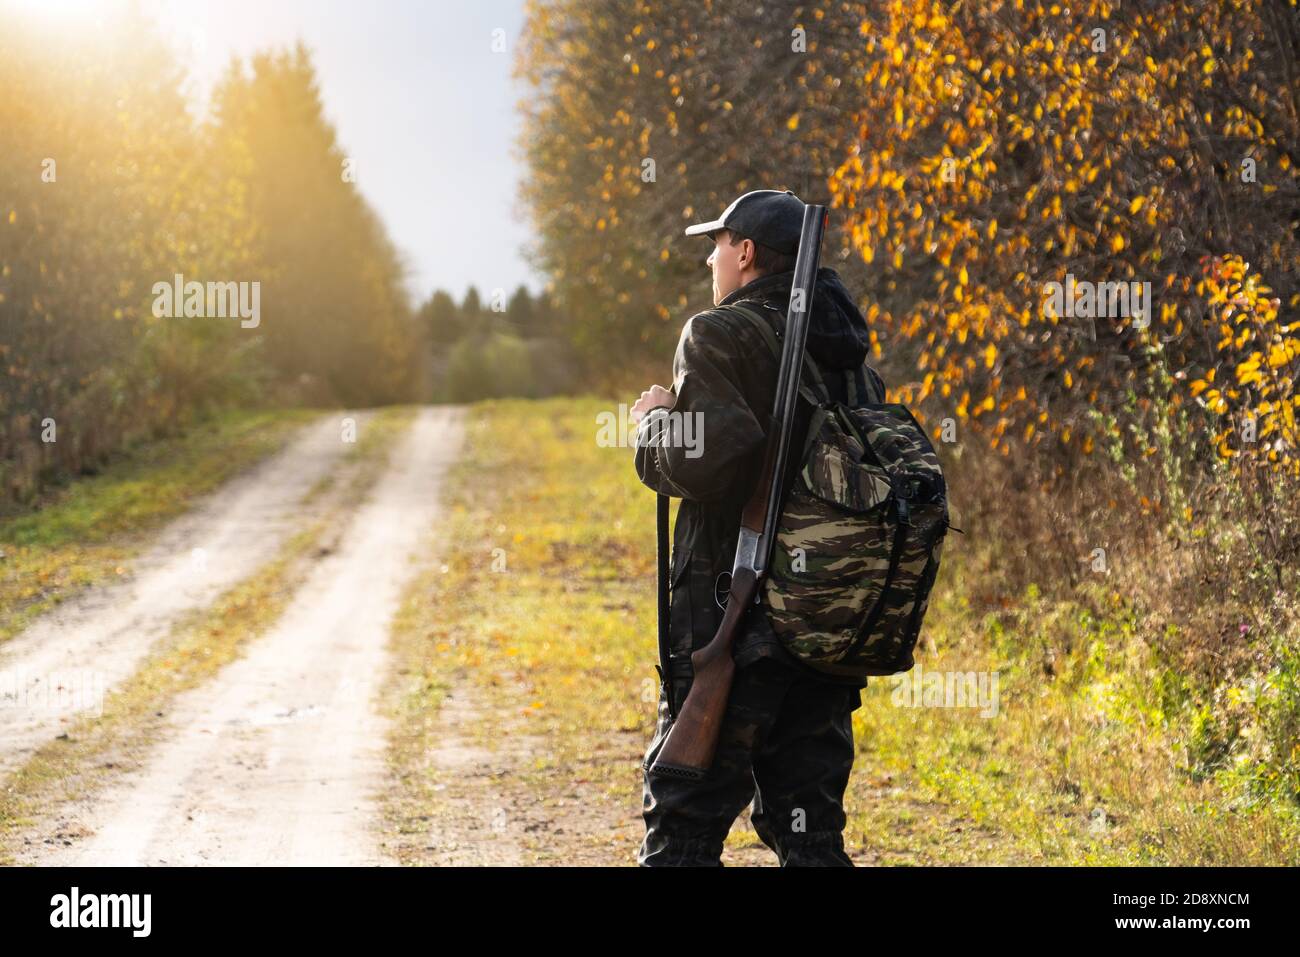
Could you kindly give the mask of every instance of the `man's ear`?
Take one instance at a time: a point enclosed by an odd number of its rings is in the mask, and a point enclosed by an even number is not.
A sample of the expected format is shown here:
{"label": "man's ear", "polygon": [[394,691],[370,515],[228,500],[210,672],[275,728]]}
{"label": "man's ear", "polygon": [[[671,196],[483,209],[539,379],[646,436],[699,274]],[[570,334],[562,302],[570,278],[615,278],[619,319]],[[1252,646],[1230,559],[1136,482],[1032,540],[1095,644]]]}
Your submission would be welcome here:
{"label": "man's ear", "polygon": [[756,247],[754,242],[748,238],[741,241],[742,248],[739,266],[742,270],[753,265],[756,254]]}

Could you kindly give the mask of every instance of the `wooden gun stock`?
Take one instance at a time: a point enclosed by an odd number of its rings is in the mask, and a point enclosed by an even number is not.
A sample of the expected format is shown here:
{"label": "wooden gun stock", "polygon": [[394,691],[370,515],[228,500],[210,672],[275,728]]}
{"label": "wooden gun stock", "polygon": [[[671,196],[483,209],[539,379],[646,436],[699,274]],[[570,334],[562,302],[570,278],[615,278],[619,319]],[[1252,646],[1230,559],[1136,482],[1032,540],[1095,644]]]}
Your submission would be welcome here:
{"label": "wooden gun stock", "polygon": [[724,618],[714,638],[691,656],[694,675],[690,690],[651,768],[651,773],[701,780],[714,761],[722,718],[725,712],[735,670],[732,647],[742,625],[745,613],[753,602],[758,582],[751,570],[742,569],[732,579]]}

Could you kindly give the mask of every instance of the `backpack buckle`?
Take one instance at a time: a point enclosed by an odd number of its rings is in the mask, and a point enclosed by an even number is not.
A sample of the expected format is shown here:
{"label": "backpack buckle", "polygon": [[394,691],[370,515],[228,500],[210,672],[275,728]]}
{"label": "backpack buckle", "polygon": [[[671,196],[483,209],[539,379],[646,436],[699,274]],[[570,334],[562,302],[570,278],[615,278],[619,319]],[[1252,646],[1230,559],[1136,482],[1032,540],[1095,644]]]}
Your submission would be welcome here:
{"label": "backpack buckle", "polygon": [[899,523],[910,525],[910,503],[917,496],[919,483],[915,478],[905,475],[894,473],[891,478],[892,493],[895,505],[896,516]]}

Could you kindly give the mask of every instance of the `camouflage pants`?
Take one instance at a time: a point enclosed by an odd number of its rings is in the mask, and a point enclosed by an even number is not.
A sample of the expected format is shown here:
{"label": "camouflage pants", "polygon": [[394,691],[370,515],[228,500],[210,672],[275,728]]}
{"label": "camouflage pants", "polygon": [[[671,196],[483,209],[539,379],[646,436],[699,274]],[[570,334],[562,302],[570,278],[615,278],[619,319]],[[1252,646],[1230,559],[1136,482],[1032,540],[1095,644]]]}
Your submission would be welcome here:
{"label": "camouflage pants", "polygon": [[[724,840],[736,816],[753,800],[752,824],[762,841],[775,852],[782,866],[853,866],[843,848],[842,833],[846,820],[842,802],[854,759],[851,713],[861,705],[860,688],[833,685],[807,677],[772,658],[761,658],[736,672],[713,768],[702,782],[650,775],[644,771],[652,763],[672,724],[665,697],[660,694],[657,729],[643,762],[643,814],[647,830],[636,860],[643,866],[719,866]],[[674,693],[680,706],[689,685],[689,678]]]}

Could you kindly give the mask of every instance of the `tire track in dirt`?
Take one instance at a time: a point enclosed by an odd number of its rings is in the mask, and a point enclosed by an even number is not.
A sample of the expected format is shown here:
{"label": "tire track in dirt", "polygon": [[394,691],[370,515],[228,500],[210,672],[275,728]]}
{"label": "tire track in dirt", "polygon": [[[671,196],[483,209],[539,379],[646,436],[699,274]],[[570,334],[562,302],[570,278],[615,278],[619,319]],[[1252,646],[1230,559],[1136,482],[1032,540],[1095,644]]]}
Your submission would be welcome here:
{"label": "tire track in dirt", "polygon": [[[341,440],[339,418],[331,416],[306,427],[286,448],[220,488],[192,510],[167,526],[134,565],[128,581],[90,590],[50,611],[0,648],[0,777],[22,764],[36,748],[57,736],[64,725],[81,716],[69,707],[46,706],[45,702],[58,700],[58,681],[81,691],[107,693],[132,674],[152,646],[184,615],[207,606],[229,586],[249,576],[274,554],[296,526],[300,502],[318,480],[331,473],[349,446]],[[360,427],[368,414],[352,414]]]}
{"label": "tire track in dirt", "polygon": [[76,825],[59,824],[64,833],[85,833],[85,838],[64,844],[34,843],[30,863],[61,865],[242,864],[380,864],[392,861],[381,845],[375,792],[386,784],[383,748],[388,728],[374,701],[388,666],[388,630],[417,546],[436,515],[441,474],[460,446],[461,418],[458,410],[425,408],[418,414],[366,501],[359,503],[335,550],[320,560],[277,624],[209,682],[177,698],[169,716],[170,729],[137,773],[113,785],[82,807],[71,809]]}

